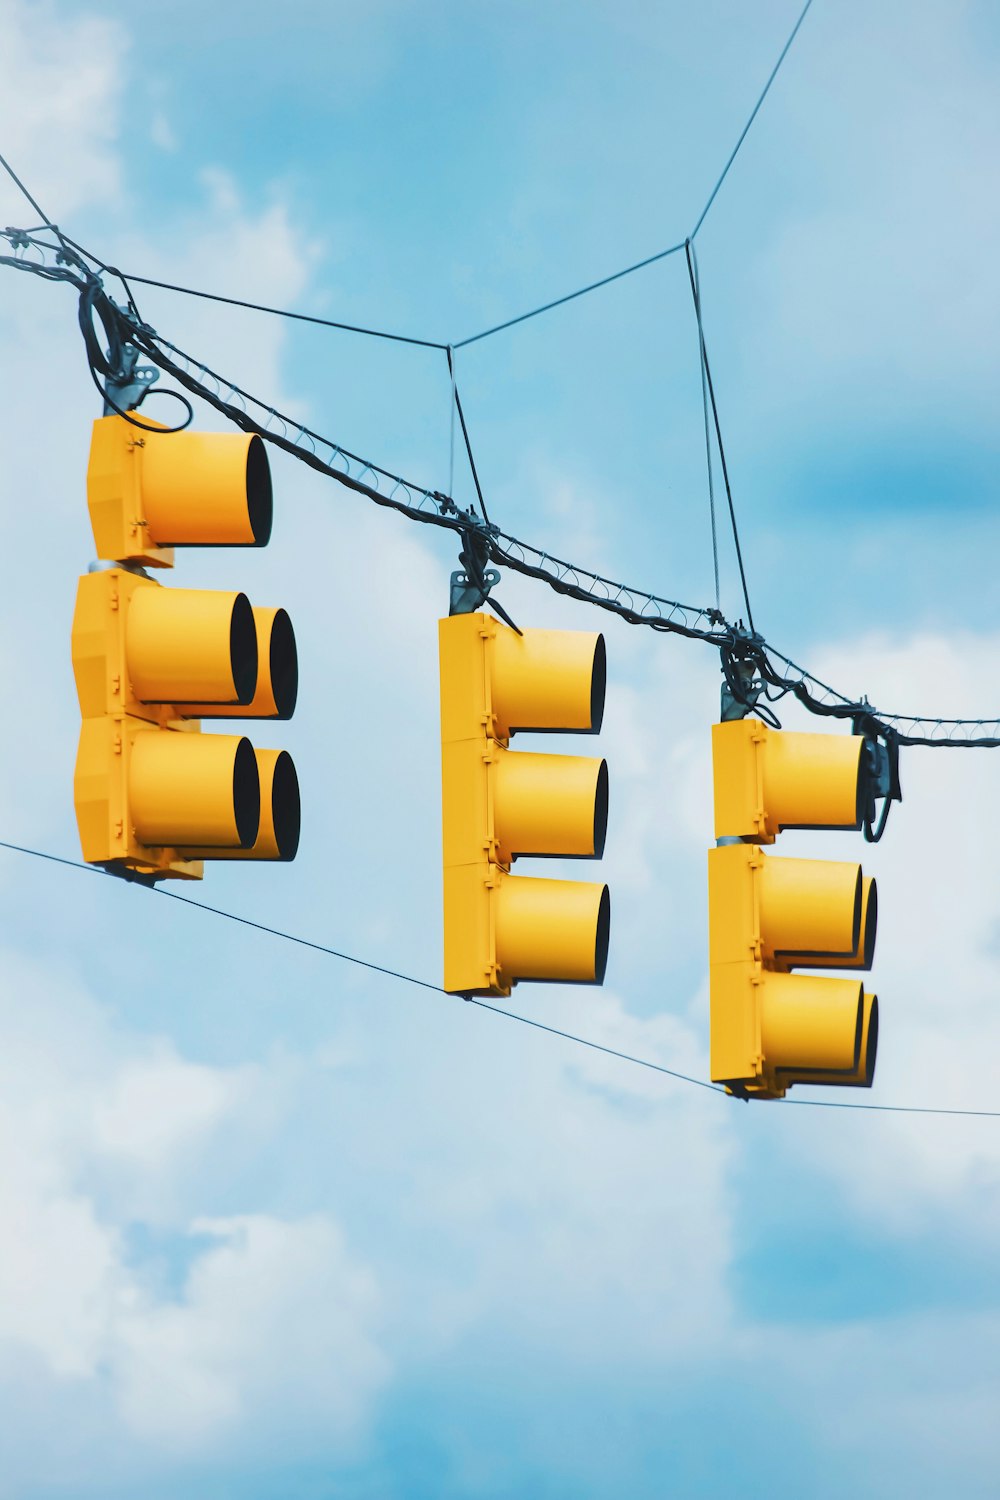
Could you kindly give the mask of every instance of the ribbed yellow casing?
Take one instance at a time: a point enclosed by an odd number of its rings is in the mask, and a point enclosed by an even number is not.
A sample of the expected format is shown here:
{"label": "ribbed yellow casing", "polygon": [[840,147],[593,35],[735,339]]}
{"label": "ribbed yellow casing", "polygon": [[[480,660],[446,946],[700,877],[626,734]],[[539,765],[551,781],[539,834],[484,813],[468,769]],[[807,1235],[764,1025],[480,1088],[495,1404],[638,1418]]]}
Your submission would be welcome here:
{"label": "ribbed yellow casing", "polygon": [[511,876],[508,865],[518,854],[595,856],[595,821],[603,840],[603,806],[598,818],[594,799],[606,793],[606,769],[602,760],[510,751],[505,740],[518,728],[592,730],[604,687],[595,688],[595,671],[603,672],[603,643],[597,635],[542,631],[517,634],[485,614],[458,615],[440,622],[445,989],[451,992],[507,995],[513,983],[530,978],[599,983],[607,950],[608,898],[604,885]]}
{"label": "ribbed yellow casing", "polygon": [[739,837],[759,843],[772,843],[782,828],[798,827],[856,829],[861,827],[862,754],[863,737],[775,731],[755,718],[713,724],[713,752],[715,837]]}
{"label": "ribbed yellow casing", "polygon": [[[174,545],[260,545],[270,531],[270,482],[261,440],[255,435],[184,432],[170,433],[143,416],[149,431],[141,431],[120,416],[100,417],[94,424],[87,478],[88,502],[97,555],[104,560],[139,562],[146,566],[172,567]],[[253,447],[256,484],[252,486],[250,456]],[[258,497],[249,494],[251,488],[267,491]]]}
{"label": "ribbed yellow casing", "polygon": [[776,971],[774,954],[791,955],[795,964],[810,963],[809,953],[855,954],[859,939],[862,886],[859,866],[769,857],[753,845],[735,844],[709,850],[711,1078],[760,1097],[781,1098],[791,1082],[853,1082],[864,1068],[864,1010],[862,986],[856,981]]}

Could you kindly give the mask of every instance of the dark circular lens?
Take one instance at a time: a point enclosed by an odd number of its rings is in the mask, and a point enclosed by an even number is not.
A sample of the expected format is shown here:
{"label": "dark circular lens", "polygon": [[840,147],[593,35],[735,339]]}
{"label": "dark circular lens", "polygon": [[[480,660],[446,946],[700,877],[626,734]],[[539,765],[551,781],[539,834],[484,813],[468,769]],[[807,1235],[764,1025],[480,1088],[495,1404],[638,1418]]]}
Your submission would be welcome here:
{"label": "dark circular lens", "polygon": [[591,686],[590,731],[595,734],[599,733],[602,725],[606,690],[606,650],[604,637],[601,633],[597,639],[594,655]]}
{"label": "dark circular lens", "polygon": [[248,513],[255,546],[266,546],[270,538],[272,525],[273,503],[272,487],[268,456],[264,443],[259,436],[253,435],[250,439],[247,454],[246,481]]}
{"label": "dark circular lens", "polygon": [[873,1082],[875,1070],[878,1040],[878,997],[873,997],[869,1023],[865,1063],[865,1086],[870,1087]]}
{"label": "dark circular lens", "polygon": [[242,706],[250,703],[256,691],[258,670],[258,653],[256,627],[251,606],[246,595],[241,593],[235,596],[230,627],[230,656],[232,676],[236,694],[235,702]]}
{"label": "dark circular lens", "polygon": [[594,809],[594,857],[599,859],[603,856],[606,838],[608,815],[609,783],[607,763],[602,760],[598,773]]}
{"label": "dark circular lens", "polygon": [[279,608],[272,619],[269,648],[269,664],[272,691],[277,711],[276,717],[282,720],[291,719],[297,701],[298,676],[297,653],[294,633],[287,611]]}
{"label": "dark circular lens", "polygon": [[610,901],[609,888],[604,886],[601,897],[596,930],[595,953],[595,983],[602,984],[604,980],[609,949],[610,929]]}
{"label": "dark circular lens", "polygon": [[282,750],[275,763],[271,791],[272,820],[279,859],[283,861],[293,861],[297,852],[300,833],[300,799],[298,779],[291,756]]}
{"label": "dark circular lens", "polygon": [[877,889],[876,882],[872,878],[868,891],[868,897],[863,918],[864,922],[864,934],[863,967],[866,971],[870,969],[873,963],[877,925]]}
{"label": "dark circular lens", "polygon": [[249,740],[241,737],[237,746],[233,770],[233,801],[235,820],[241,849],[252,848],[258,837],[260,818],[260,784],[256,756]]}

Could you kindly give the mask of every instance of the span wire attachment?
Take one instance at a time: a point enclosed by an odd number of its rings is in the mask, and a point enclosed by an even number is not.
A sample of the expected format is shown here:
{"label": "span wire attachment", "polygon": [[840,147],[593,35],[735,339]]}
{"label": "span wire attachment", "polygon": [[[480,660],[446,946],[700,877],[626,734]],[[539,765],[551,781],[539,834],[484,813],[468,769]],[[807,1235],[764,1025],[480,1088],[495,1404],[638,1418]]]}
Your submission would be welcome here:
{"label": "span wire attachment", "polygon": [[522,633],[499,602],[489,597],[492,589],[500,580],[501,575],[499,569],[488,566],[492,540],[498,533],[498,528],[491,523],[481,520],[470,512],[463,512],[462,547],[458,558],[464,567],[451,573],[449,616],[475,613],[485,604],[489,604],[500,618],[520,636]]}

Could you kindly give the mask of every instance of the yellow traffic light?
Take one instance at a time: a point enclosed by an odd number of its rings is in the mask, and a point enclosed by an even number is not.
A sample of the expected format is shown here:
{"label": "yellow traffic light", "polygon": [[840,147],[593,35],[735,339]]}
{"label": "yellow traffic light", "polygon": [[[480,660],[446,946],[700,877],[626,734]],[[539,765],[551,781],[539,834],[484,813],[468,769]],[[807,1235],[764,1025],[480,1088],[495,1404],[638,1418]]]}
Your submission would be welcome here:
{"label": "yellow traffic light", "polygon": [[[116,415],[95,421],[87,475],[89,511],[99,559],[135,562],[154,567],[172,567],[174,546],[265,546],[270,538],[272,518],[272,489],[265,443],[256,435],[141,430]],[[149,430],[160,426],[143,417]]]}
{"label": "yellow traffic light", "polygon": [[215,434],[139,433],[119,416],[96,421],[88,475],[88,496],[98,552],[123,566],[99,567],[79,580],[72,634],[72,658],[83,722],[74,781],[75,806],[85,860],[148,877],[201,877],[203,859],[292,859],[299,837],[299,791],[293,763],[285,751],[256,749],[240,734],[202,735],[199,718],[288,718],[294,707],[298,681],[294,634],[284,609],[253,609],[243,593],[164,588],[138,568],[138,561],[173,566],[168,543],[180,545],[263,545],[271,523],[271,488],[266,453],[259,439]]}
{"label": "yellow traffic light", "polygon": [[870,1087],[874,1075],[878,1030],[878,1004],[859,981],[792,973],[792,969],[868,970],[872,964],[877,920],[877,890],[856,863],[773,857],[759,848],[786,827],[861,828],[868,793],[863,738],[777,732],[757,720],[739,720],[712,726],[717,847],[709,851],[711,1076],[739,1094],[778,1099],[795,1083]]}
{"label": "yellow traffic light", "polygon": [[441,687],[445,990],[456,993],[506,995],[519,980],[603,983],[609,938],[610,900],[606,885],[510,875],[510,865],[519,856],[600,858],[604,848],[608,801],[607,766],[602,759],[511,751],[507,742],[516,731],[598,733],[601,725],[606,677],[604,639],[598,634],[537,630],[519,634],[484,613],[454,615],[439,622]]}

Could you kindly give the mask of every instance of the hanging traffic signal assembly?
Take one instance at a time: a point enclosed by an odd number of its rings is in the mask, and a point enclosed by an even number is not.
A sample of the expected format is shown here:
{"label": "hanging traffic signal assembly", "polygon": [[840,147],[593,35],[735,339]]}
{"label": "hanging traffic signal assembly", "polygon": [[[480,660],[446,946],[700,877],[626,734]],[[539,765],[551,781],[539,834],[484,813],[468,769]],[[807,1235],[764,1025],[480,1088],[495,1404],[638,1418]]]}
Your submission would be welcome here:
{"label": "hanging traffic signal assembly", "polygon": [[83,722],[74,779],[75,808],[85,861],[149,880],[166,877],[201,878],[205,859],[288,860],[294,858],[299,838],[299,789],[293,763],[285,751],[257,750],[241,734],[201,734],[200,718],[290,718],[298,691],[295,637],[284,609],[253,609],[243,593],[164,588],[144,570],[172,567],[174,546],[264,546],[271,535],[272,492],[266,449],[257,435],[169,432],[148,423],[145,431],[117,415],[95,421],[88,471],[88,502],[99,564],[79,581],[72,633],[72,659]]}
{"label": "hanging traffic signal assembly", "polygon": [[873,961],[878,898],[874,880],[864,878],[859,864],[766,856],[762,848],[786,828],[862,829],[870,796],[866,738],[775,731],[754,718],[713,725],[713,753],[716,848],[709,851],[711,1077],[742,1097],[779,1098],[795,1083],[870,1087],[874,1076],[878,1030],[878,1001],[857,978],[816,977],[790,971],[817,968],[868,971]]}
{"label": "hanging traffic signal assembly", "polygon": [[510,736],[519,731],[598,734],[602,722],[606,677],[604,640],[600,634],[541,630],[515,631],[484,613],[456,614],[439,622],[441,697],[444,897],[444,988],[451,993],[504,996],[521,980],[603,983],[609,939],[610,901],[606,885],[511,875],[509,866],[520,856],[601,858],[609,805],[607,767],[602,759],[509,750]]}

